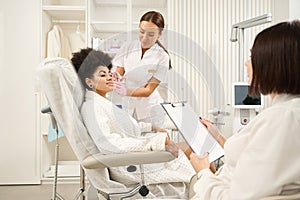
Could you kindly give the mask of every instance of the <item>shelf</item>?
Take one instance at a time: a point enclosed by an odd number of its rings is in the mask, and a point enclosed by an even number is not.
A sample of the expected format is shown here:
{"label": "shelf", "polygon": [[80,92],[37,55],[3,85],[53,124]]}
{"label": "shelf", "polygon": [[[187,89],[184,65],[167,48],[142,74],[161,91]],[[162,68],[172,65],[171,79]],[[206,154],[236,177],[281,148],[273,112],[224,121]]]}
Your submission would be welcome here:
{"label": "shelf", "polygon": [[167,5],[166,1],[158,0],[150,0],[152,1],[146,0],[132,0],[132,7],[134,8],[138,7],[136,8],[147,8],[151,9],[166,8],[167,6]]}
{"label": "shelf", "polygon": [[106,6],[109,7],[123,7],[127,6],[127,1],[125,0],[112,0],[114,1],[110,0],[94,0],[94,2],[97,8],[98,7]]}
{"label": "shelf", "polygon": [[[152,1],[146,0],[139,0],[135,1],[132,1],[132,7],[146,8],[150,8],[154,9],[164,7],[166,7],[166,5],[165,1],[157,0],[150,0]],[[94,0],[95,6],[100,7],[123,7],[127,6],[127,1],[125,0]]]}
{"label": "shelf", "polygon": [[[114,34],[124,32],[126,31],[126,23],[121,22],[109,23],[103,22],[105,23],[91,23],[91,27],[94,33],[112,33]],[[107,26],[108,24],[112,26],[109,27]]]}
{"label": "shelf", "polygon": [[48,15],[52,17],[52,19],[59,20],[85,20],[85,16],[86,8],[85,6],[68,6],[52,5],[42,6],[43,11],[47,13]]}
{"label": "shelf", "polygon": [[70,6],[54,5],[45,5],[41,8],[44,10],[53,11],[57,10],[55,11],[85,11],[86,9],[86,7],[84,6]]}
{"label": "shelf", "polygon": [[92,26],[94,23],[95,25],[100,24],[126,24],[126,21],[93,21],[91,22]]}
{"label": "shelf", "polygon": [[[80,175],[80,165],[78,161],[59,161],[58,168],[58,177],[79,177]],[[55,169],[55,165],[51,165],[49,170],[45,172],[44,173],[43,177],[46,178],[53,178],[54,176]]]}

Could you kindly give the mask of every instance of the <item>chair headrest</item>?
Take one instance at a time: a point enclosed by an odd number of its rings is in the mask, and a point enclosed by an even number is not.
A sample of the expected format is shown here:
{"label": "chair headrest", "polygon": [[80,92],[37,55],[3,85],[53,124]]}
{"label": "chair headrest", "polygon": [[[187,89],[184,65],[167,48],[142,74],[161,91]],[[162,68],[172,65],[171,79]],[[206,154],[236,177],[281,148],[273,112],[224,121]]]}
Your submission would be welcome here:
{"label": "chair headrest", "polygon": [[80,112],[80,108],[83,102],[85,92],[78,76],[73,66],[68,59],[61,58],[46,58],[40,65],[38,71],[39,82],[47,98],[48,102],[53,114],[62,130],[67,138],[72,148],[79,160],[81,160],[91,154],[99,152],[99,151],[89,135],[83,123]]}
{"label": "chair headrest", "polygon": [[[80,108],[83,102],[85,92],[76,72],[73,66],[70,62],[70,61],[64,58],[47,58],[40,64],[45,66],[46,65],[50,67],[55,67],[51,70],[58,70],[60,71],[57,73],[61,73],[65,81],[66,85],[72,93],[75,102],[79,109]],[[60,66],[58,67],[56,69],[56,66]]]}

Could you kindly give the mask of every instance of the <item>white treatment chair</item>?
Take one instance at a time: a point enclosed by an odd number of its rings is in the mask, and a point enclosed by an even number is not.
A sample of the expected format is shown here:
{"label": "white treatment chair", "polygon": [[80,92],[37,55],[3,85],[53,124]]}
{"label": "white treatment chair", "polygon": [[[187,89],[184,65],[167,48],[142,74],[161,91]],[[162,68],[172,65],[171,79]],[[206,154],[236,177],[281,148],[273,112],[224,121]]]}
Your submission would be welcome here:
{"label": "white treatment chair", "polygon": [[[120,154],[113,154],[105,155],[100,153],[93,141],[89,135],[80,115],[80,108],[84,98],[84,91],[76,72],[70,62],[63,58],[53,58],[51,59],[45,59],[40,65],[37,71],[37,76],[40,82],[40,86],[48,101],[51,112],[52,118],[55,119],[68,140],[84,171],[90,183],[98,192],[99,199],[111,199],[127,197],[131,197],[139,192],[143,196],[147,194],[147,189],[143,180],[143,172],[141,169],[141,182],[129,188],[118,182],[111,180],[109,174],[108,167],[127,166],[166,162],[174,159],[173,155],[167,151],[135,152]],[[85,188],[81,188],[82,194]],[[169,188],[177,188],[173,186]]]}

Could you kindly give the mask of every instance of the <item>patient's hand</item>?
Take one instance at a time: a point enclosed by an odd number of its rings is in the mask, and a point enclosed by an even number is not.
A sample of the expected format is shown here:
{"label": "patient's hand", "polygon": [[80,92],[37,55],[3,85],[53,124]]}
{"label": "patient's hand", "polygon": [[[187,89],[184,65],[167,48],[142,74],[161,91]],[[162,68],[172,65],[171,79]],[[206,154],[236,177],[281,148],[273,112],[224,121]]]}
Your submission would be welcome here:
{"label": "patient's hand", "polygon": [[166,151],[168,151],[174,155],[176,157],[178,157],[178,150],[179,150],[176,144],[171,140],[170,141],[169,135],[166,140],[165,147]]}
{"label": "patient's hand", "polygon": [[157,132],[168,132],[166,130],[157,126],[153,125],[152,126],[152,131]]}

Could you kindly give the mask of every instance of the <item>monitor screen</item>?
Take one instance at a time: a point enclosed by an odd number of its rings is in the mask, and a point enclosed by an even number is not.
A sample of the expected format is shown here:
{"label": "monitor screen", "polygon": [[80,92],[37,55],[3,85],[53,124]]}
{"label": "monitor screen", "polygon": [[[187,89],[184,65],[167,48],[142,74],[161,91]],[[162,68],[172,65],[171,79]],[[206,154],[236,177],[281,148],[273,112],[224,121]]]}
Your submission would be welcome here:
{"label": "monitor screen", "polygon": [[242,82],[238,83],[234,83],[233,86],[233,107],[238,108],[243,108],[247,109],[254,108],[261,108],[263,105],[263,100],[262,95],[256,96],[258,95],[249,95],[249,87],[248,83],[245,83]]}

